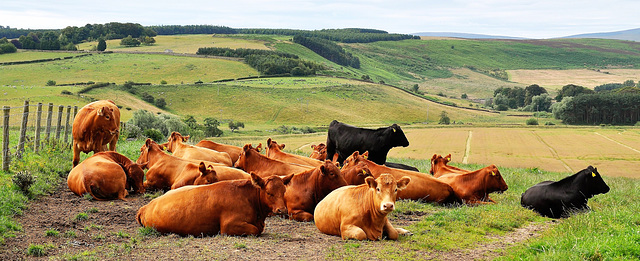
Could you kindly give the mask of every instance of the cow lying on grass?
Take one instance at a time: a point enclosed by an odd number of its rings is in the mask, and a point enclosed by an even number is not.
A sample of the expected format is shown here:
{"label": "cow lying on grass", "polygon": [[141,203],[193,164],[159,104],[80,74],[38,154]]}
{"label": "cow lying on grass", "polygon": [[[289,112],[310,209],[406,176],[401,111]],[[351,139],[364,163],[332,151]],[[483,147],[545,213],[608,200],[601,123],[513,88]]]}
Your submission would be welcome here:
{"label": "cow lying on grass", "polygon": [[434,154],[431,159],[431,163],[430,174],[437,178],[443,175],[448,174],[461,174],[470,172],[470,170],[463,169],[453,166],[447,165],[451,160],[451,154],[448,154],[445,158],[440,155]]}
{"label": "cow lying on grass", "polygon": [[466,173],[460,174],[452,173],[443,175],[437,178],[438,179],[450,185],[453,189],[457,197],[467,204],[475,204],[496,203],[488,195],[493,192],[498,192],[502,193],[508,189],[508,187],[497,167],[493,164],[475,171],[469,171]]}
{"label": "cow lying on grass", "polygon": [[569,217],[572,212],[579,211],[585,211],[590,209],[587,204],[588,199],[595,195],[607,193],[610,189],[599,174],[596,168],[589,166],[575,174],[556,182],[552,181],[543,181],[531,187],[524,192],[521,197],[521,205],[526,208],[531,209],[543,216],[553,218]]}
{"label": "cow lying on grass", "polygon": [[188,136],[184,138],[179,132],[172,132],[169,138],[167,143],[161,144],[161,148],[166,148],[167,151],[172,152],[172,155],[184,159],[199,160],[220,163],[227,166],[232,166],[233,163],[229,154],[225,152],[221,152],[206,148],[202,147],[195,146],[184,143],[188,140]]}
{"label": "cow lying on grass", "polygon": [[210,236],[219,234],[235,236],[246,236],[250,235],[259,236],[264,230],[266,217],[271,213],[282,215],[287,213],[284,197],[285,186],[290,180],[274,176],[264,179],[252,173],[250,180],[239,180],[223,181],[208,185],[198,186],[186,186],[169,192],[153,200],[138,210],[136,217],[137,222],[144,227],[152,227],[162,233],[173,233],[183,236],[189,235],[196,236]]}
{"label": "cow lying on grass", "polygon": [[368,240],[379,240],[385,237],[392,240],[397,240],[399,235],[407,235],[411,232],[401,228],[394,228],[387,218],[387,214],[394,210],[397,192],[407,187],[411,180],[408,176],[397,180],[391,175],[385,173],[376,179],[366,177],[366,183],[358,186],[347,186],[336,189],[324,198],[316,207],[314,214],[315,224],[322,233],[340,236],[344,239]]}
{"label": "cow lying on grass", "polygon": [[323,165],[324,162],[319,160],[284,152],[281,150],[285,148],[285,144],[279,144],[274,140],[269,137],[267,141],[266,152],[266,156],[269,158],[280,160],[288,163],[292,163],[311,166],[316,167]]}
{"label": "cow lying on grass", "polygon": [[144,173],[142,167],[146,164],[137,164],[126,157],[116,152],[108,151],[97,153],[88,158],[72,169],[67,178],[68,186],[70,190],[80,197],[88,193],[96,200],[100,200],[119,199],[124,200],[128,194],[127,189],[132,188],[137,193],[144,193],[145,189],[143,185]]}
{"label": "cow lying on grass", "polygon": [[243,151],[238,160],[234,165],[235,167],[243,170],[249,173],[254,173],[262,177],[267,177],[275,175],[282,176],[300,173],[315,168],[312,166],[289,163],[274,159],[269,158],[261,154],[250,145],[252,144],[247,144],[243,147]]}

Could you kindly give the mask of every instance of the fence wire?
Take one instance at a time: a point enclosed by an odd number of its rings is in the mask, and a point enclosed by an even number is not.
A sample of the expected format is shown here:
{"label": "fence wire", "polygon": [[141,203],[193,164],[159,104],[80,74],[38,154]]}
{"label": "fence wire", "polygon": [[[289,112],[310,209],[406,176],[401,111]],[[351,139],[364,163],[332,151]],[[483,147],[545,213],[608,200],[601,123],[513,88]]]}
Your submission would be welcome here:
{"label": "fence wire", "polygon": [[7,106],[3,107],[3,113],[2,134],[0,138],[2,146],[2,152],[3,170],[7,170],[9,161],[11,157],[20,157],[24,149],[28,148],[38,151],[42,143],[48,141],[55,140],[69,144],[72,142],[71,133],[72,125],[75,115],[78,110],[77,106],[68,106],[48,104],[28,104],[28,100],[23,106],[11,107]]}

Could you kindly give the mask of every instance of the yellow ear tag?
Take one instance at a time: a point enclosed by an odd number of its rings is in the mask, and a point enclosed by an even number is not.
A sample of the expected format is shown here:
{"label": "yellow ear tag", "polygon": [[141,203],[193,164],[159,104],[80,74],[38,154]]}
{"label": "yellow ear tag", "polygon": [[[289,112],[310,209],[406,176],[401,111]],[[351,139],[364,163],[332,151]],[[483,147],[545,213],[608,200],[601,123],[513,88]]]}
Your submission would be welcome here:
{"label": "yellow ear tag", "polygon": [[366,171],[364,170],[361,171],[363,172],[361,173],[366,174]]}
{"label": "yellow ear tag", "polygon": [[592,177],[596,177],[596,176],[595,172],[592,172]]}
{"label": "yellow ear tag", "polygon": [[368,156],[367,155],[363,155],[364,160],[365,159],[368,159]]}
{"label": "yellow ear tag", "polygon": [[396,131],[396,129],[394,127],[393,130],[394,134]]}
{"label": "yellow ear tag", "polygon": [[446,157],[447,161],[451,161],[451,158],[447,158]]}
{"label": "yellow ear tag", "polygon": [[163,146],[163,150],[167,150],[167,147],[165,146]]}
{"label": "yellow ear tag", "polygon": [[207,170],[213,170],[213,168],[210,164],[207,168]]}
{"label": "yellow ear tag", "polygon": [[495,172],[492,171],[491,174],[493,176],[497,175],[495,173]]}

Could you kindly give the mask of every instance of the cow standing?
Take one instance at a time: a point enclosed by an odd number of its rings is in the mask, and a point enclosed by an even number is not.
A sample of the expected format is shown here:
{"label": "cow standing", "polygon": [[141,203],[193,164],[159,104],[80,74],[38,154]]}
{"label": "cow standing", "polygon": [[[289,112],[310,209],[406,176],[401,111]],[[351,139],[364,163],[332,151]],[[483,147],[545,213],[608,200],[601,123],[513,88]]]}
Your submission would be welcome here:
{"label": "cow standing", "polygon": [[387,218],[387,214],[394,210],[397,192],[405,188],[411,179],[406,177],[396,180],[392,175],[384,174],[376,179],[366,177],[366,183],[358,186],[347,186],[336,189],[324,198],[316,207],[314,214],[315,224],[322,233],[340,236],[344,239],[368,240],[381,240],[385,235],[388,239],[397,240],[399,234],[408,235],[409,231],[399,228],[394,228]]}
{"label": "cow standing", "polygon": [[73,147],[73,167],[77,166],[79,162],[79,156],[80,152],[88,153],[91,152],[99,152],[107,150],[107,144],[109,145],[108,150],[112,151],[116,151],[116,144],[119,138],[120,122],[120,111],[113,101],[107,100],[100,100],[88,104],[81,108],[76,115],[72,125]]}
{"label": "cow standing", "polygon": [[[330,123],[327,136],[326,147],[327,157],[332,158],[336,153],[338,154],[337,161],[341,163],[355,151],[362,153],[369,151],[369,159],[377,164],[382,165],[386,163],[387,155],[391,148],[399,146],[405,147],[409,146],[409,142],[401,128],[396,124],[386,127],[373,130],[371,129],[360,128],[339,122],[335,120]],[[390,163],[390,167],[406,169],[417,171],[417,168],[396,163]]]}
{"label": "cow standing", "polygon": [[556,182],[552,181],[545,181],[537,184],[531,187],[524,192],[521,197],[521,205],[526,208],[531,209],[543,216],[553,218],[569,217],[571,211],[580,211],[589,210],[587,203],[588,199],[595,195],[607,193],[610,189],[599,174],[596,168],[589,166],[575,174]]}
{"label": "cow standing", "polygon": [[189,235],[196,236],[209,236],[219,234],[236,236],[251,235],[258,236],[264,231],[266,216],[272,213],[283,215],[287,213],[284,197],[285,187],[289,180],[274,176],[263,179],[253,173],[250,180],[239,180],[223,181],[208,185],[198,186],[186,186],[169,192],[153,200],[138,210],[136,217],[137,222],[145,227],[152,227],[162,233],[173,233],[183,236]]}

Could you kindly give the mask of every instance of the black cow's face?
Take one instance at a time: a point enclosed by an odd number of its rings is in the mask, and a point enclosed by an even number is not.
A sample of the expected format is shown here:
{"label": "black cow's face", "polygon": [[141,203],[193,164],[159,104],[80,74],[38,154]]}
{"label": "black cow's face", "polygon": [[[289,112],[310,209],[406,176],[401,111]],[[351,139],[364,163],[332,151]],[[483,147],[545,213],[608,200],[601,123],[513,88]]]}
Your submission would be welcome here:
{"label": "black cow's face", "polygon": [[599,194],[603,194],[609,192],[610,188],[609,187],[604,181],[599,173],[598,174],[597,168],[594,168],[590,166],[585,170],[587,170],[585,174],[583,175],[587,175],[588,186],[590,191],[593,195]]}
{"label": "black cow's face", "polygon": [[391,137],[391,144],[393,147],[398,146],[406,147],[409,146],[409,142],[401,128],[396,124],[391,125],[393,126],[388,127],[387,131],[389,134],[390,139]]}

